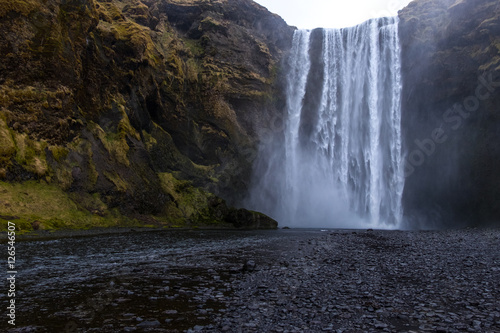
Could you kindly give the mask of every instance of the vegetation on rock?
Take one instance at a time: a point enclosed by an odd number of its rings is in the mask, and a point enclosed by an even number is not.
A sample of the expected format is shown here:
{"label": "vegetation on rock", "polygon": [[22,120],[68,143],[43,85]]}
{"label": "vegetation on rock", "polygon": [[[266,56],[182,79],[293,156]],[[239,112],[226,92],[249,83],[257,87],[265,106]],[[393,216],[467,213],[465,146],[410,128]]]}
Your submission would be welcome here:
{"label": "vegetation on rock", "polygon": [[[243,194],[249,181],[251,163],[242,152],[242,147],[256,149],[258,125],[281,110],[275,72],[294,31],[283,20],[249,0],[207,2],[200,0],[75,0],[63,1],[15,0],[0,5],[0,175],[1,187],[0,216],[19,219],[22,230],[28,230],[34,226],[46,228],[102,226],[129,224],[184,225],[227,225],[231,210],[220,197],[228,199],[230,204],[236,204]],[[59,204],[52,210],[45,206],[51,198]],[[34,202],[23,205],[23,192]]]}

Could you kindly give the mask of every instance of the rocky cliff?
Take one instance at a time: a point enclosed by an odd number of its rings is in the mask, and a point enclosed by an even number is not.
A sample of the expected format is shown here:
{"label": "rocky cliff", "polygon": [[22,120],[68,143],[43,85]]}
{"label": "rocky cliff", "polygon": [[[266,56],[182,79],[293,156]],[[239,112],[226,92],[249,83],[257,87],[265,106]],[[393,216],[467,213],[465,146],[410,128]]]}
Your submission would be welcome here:
{"label": "rocky cliff", "polygon": [[80,227],[124,224],[207,225],[223,222],[232,223],[235,215],[239,217],[239,227],[246,218],[249,226],[276,226],[259,214],[228,208],[223,199],[236,204],[247,187],[258,138],[258,129],[284,106],[278,88],[279,64],[291,41],[293,30],[282,19],[250,0],[14,0],[0,3],[0,176],[0,221],[16,220],[22,229],[71,226]]}
{"label": "rocky cliff", "polygon": [[403,55],[402,71],[404,80],[403,97],[403,128],[406,152],[406,183],[404,195],[405,212],[411,227],[445,227],[494,223],[500,221],[500,175],[497,170],[500,165],[500,62],[500,2],[490,0],[416,0],[400,12],[400,37]]}

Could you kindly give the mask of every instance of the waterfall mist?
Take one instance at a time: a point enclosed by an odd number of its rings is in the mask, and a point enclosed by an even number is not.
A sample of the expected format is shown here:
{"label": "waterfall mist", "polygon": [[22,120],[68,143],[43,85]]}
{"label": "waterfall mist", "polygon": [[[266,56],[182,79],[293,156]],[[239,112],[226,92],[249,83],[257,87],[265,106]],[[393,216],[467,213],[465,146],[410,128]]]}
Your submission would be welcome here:
{"label": "waterfall mist", "polygon": [[252,189],[247,204],[253,209],[261,211],[278,220],[282,226],[304,227],[361,228],[369,227],[384,228],[398,228],[403,215],[401,201],[404,184],[400,110],[401,94],[400,54],[397,18],[382,18],[370,20],[358,26],[342,29],[296,30],[288,61],[286,84],[287,108],[284,118],[284,132],[276,134],[274,140],[262,145],[255,166]]}

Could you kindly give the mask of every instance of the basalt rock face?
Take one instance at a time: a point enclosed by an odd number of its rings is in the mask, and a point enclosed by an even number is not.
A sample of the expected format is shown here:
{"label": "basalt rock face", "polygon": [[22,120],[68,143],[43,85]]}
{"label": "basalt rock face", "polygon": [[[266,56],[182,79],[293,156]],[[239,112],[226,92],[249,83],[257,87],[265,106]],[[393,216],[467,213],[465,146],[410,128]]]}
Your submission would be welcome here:
{"label": "basalt rock face", "polygon": [[[69,197],[81,211],[105,217],[114,209],[129,217],[161,216],[167,220],[230,220],[230,211],[217,196],[235,204],[244,195],[249,178],[260,130],[277,113],[282,112],[283,104],[279,89],[279,64],[290,45],[293,31],[282,19],[250,0],[124,0],[14,0],[0,4],[0,179],[3,183],[4,202],[8,202],[10,187],[5,185],[43,183]],[[28,215],[14,208],[12,203],[0,202],[0,213],[31,219]],[[36,191],[30,188],[29,193],[36,199]]]}
{"label": "basalt rock face", "polygon": [[445,227],[497,223],[500,219],[500,174],[496,171],[500,165],[500,112],[500,6],[498,1],[484,0],[416,0],[400,12],[400,39],[402,44],[403,102],[403,131],[406,153],[406,182],[404,196],[405,212],[411,227]]}

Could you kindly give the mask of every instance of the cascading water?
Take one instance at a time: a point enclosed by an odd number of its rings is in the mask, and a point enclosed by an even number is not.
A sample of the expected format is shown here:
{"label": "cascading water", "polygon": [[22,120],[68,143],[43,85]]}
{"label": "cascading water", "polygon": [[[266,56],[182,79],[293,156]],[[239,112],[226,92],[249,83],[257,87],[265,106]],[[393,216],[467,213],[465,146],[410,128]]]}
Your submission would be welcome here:
{"label": "cascading water", "polygon": [[293,46],[290,54],[287,81],[287,109],[284,136],[280,143],[263,147],[256,166],[255,180],[249,203],[254,209],[260,210],[275,218],[283,225],[299,227],[334,227],[351,228],[364,227],[395,228],[400,224],[402,217],[401,200],[404,184],[400,116],[401,93],[400,54],[397,18],[383,18],[370,20],[358,26],[342,29],[297,30],[294,35]]}

